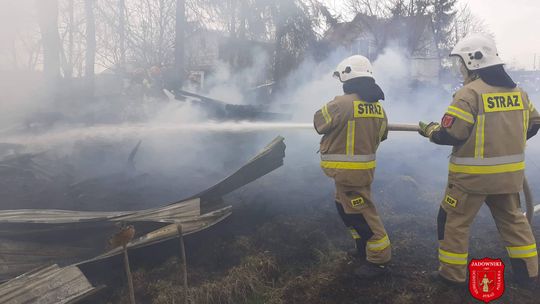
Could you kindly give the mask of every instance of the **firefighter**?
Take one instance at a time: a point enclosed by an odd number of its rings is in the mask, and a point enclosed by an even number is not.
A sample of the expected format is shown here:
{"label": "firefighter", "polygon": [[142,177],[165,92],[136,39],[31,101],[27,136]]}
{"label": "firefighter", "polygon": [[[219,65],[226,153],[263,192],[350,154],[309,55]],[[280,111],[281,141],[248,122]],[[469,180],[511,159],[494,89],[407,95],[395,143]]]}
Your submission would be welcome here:
{"label": "firefighter", "polygon": [[314,126],[317,133],[323,135],[320,144],[321,166],[325,174],[334,179],[336,188],[335,203],[340,216],[350,232],[356,244],[355,255],[362,264],[353,272],[360,277],[371,278],[388,272],[386,265],[391,259],[391,248],[389,238],[377,211],[372,198],[371,189],[376,164],[375,155],[380,142],[386,139],[388,132],[386,114],[379,100],[384,100],[384,93],[376,83],[372,73],[372,67],[368,59],[362,56],[357,55],[344,59],[338,66],[333,75],[343,83],[344,95],[336,97],[314,114]]}
{"label": "firefighter", "polygon": [[440,124],[432,122],[428,124],[420,122],[420,134],[428,138],[435,144],[453,146],[449,167],[448,182],[445,195],[441,203],[437,219],[438,229],[440,268],[432,275],[445,282],[461,284],[466,282],[468,255],[469,229],[472,221],[484,202],[489,207],[501,237],[505,244],[511,263],[515,281],[526,286],[532,286],[538,275],[538,261],[536,243],[530,225],[521,211],[519,193],[522,189],[525,165],[524,156],[526,141],[537,133],[540,126],[540,116],[525,91],[518,87],[506,72],[493,40],[485,35],[475,34],[467,37],[458,42],[450,54],[457,62],[464,80],[463,87],[457,91]]}

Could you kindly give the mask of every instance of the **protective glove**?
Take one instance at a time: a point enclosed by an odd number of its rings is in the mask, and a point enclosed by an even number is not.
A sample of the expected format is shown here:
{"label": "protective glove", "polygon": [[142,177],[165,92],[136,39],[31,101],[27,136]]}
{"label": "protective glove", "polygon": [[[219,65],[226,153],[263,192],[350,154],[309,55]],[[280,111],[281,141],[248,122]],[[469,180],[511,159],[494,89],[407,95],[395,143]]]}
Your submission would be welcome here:
{"label": "protective glove", "polygon": [[421,121],[419,123],[420,130],[418,131],[420,135],[424,136],[429,138],[431,136],[432,132],[437,130],[440,128],[440,124],[435,122],[431,122],[428,124],[425,123]]}

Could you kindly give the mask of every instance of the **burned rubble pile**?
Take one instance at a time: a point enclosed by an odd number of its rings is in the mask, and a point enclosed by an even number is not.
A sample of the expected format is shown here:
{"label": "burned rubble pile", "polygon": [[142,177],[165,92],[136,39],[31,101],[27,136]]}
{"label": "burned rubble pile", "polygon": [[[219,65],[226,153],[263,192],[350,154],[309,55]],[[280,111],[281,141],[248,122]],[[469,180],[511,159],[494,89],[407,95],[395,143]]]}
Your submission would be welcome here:
{"label": "burned rubble pile", "polygon": [[[107,243],[107,239],[116,231],[127,224],[133,225],[137,232],[132,241],[127,244],[127,250],[152,246],[178,237],[177,225],[182,225],[182,234],[187,235],[206,229],[228,217],[231,213],[231,207],[222,201],[223,196],[255,180],[279,167],[283,164],[285,147],[282,137],[278,137],[237,171],[212,187],[188,198],[163,206],[163,203],[152,208],[141,209],[137,202],[130,206],[133,211],[96,211],[101,205],[94,204],[91,211],[78,210],[88,200],[102,204],[115,201],[115,195],[136,190],[136,178],[146,175],[135,171],[134,161],[140,142],[133,149],[129,155],[126,167],[119,172],[86,180],[75,182],[67,170],[59,171],[67,177],[61,180],[38,164],[39,154],[17,154],[5,157],[3,164],[8,168],[20,174],[17,186],[29,188],[26,192],[21,191],[15,199],[26,200],[27,207],[56,206],[57,209],[21,209],[6,205],[0,213],[0,252],[3,262],[0,266],[0,279],[9,281],[2,285],[6,297],[14,296],[6,303],[22,303],[22,295],[13,293],[12,284],[21,284],[12,278],[29,271],[26,275],[33,280],[42,280],[44,276],[36,275],[41,267],[58,264],[61,268],[73,264],[83,270],[102,264],[109,264],[122,250]],[[35,187],[35,183],[45,179],[44,187],[51,188],[50,184],[58,184],[55,189],[61,200],[55,204],[46,203],[51,198]],[[125,189],[121,188],[111,195],[98,196],[92,195],[95,191],[107,191],[100,185],[123,184],[133,188]],[[55,268],[45,274],[50,279],[63,274]],[[50,165],[45,157],[39,161]],[[45,286],[43,292],[54,293]],[[9,189],[9,184],[3,184],[2,189]],[[108,273],[102,273],[100,277],[108,277]],[[37,298],[44,295],[37,293],[33,295]],[[42,195],[37,200],[33,195]],[[36,189],[38,194],[29,193]],[[108,209],[118,208],[110,205]],[[65,161],[59,164],[67,165]],[[10,207],[14,210],[6,210]]]}

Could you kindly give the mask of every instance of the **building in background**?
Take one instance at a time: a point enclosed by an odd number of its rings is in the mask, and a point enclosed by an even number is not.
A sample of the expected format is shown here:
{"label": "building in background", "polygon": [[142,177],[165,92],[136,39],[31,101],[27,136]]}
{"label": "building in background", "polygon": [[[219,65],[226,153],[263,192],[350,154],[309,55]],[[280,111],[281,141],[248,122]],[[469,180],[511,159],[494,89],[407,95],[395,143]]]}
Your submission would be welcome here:
{"label": "building in background", "polygon": [[359,13],[352,21],[337,23],[330,27],[324,35],[324,40],[333,47],[340,46],[345,48],[351,55],[358,54],[365,56],[373,62],[387,47],[393,47],[403,51],[408,59],[409,70],[412,79],[421,82],[439,83],[441,61],[439,57],[435,38],[430,17],[421,15],[409,17],[399,17],[387,19]]}

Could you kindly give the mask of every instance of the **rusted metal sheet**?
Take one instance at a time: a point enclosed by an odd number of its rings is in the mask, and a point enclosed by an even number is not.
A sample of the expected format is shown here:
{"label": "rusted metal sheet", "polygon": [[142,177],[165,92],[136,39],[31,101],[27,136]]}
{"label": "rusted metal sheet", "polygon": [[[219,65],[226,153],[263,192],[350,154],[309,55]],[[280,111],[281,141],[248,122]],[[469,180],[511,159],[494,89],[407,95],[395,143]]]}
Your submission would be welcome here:
{"label": "rusted metal sheet", "polygon": [[32,303],[47,304],[63,304],[74,303],[94,293],[97,289],[91,284],[77,266],[70,266],[62,268],[57,265],[53,265],[28,272],[0,285],[0,303],[7,304],[28,304]]}

